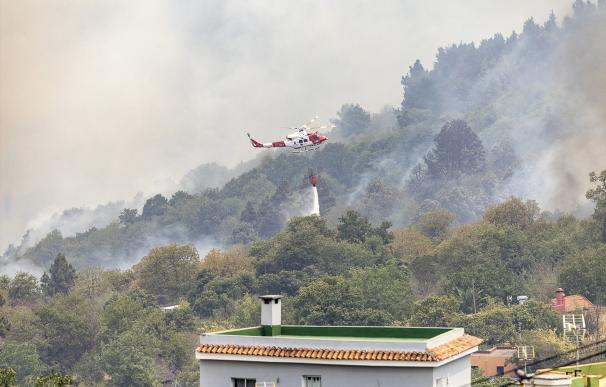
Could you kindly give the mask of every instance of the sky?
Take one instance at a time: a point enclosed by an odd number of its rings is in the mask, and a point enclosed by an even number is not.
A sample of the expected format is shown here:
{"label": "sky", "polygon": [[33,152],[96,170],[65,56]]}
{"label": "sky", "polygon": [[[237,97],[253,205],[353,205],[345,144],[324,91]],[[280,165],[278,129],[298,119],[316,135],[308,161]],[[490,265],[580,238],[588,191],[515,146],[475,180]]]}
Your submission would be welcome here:
{"label": "sky", "polygon": [[8,244],[18,242],[25,231],[61,209],[101,204],[110,201],[133,198],[137,193],[170,193],[186,172],[204,162],[217,162],[231,167],[256,155],[244,135],[249,131],[265,142],[284,135],[282,127],[297,126],[317,114],[326,124],[343,103],[357,103],[374,112],[386,105],[399,105],[402,98],[400,79],[417,58],[431,68],[437,48],[459,42],[477,42],[498,32],[520,31],[524,21],[532,15],[541,24],[553,10],[559,19],[570,13],[572,0],[438,0],[421,2],[416,0],[256,1],[207,0],[145,1],[0,0],[0,254]]}

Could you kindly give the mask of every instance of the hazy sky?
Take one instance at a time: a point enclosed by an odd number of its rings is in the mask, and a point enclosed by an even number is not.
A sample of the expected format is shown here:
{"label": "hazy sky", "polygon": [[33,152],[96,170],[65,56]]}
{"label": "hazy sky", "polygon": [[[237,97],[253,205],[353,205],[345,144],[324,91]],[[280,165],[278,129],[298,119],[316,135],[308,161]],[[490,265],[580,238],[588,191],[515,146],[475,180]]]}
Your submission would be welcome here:
{"label": "hazy sky", "polygon": [[137,192],[169,191],[185,172],[203,162],[215,161],[230,166],[255,155],[244,134],[249,130],[265,141],[283,135],[279,127],[298,125],[317,113],[326,122],[343,103],[356,102],[375,112],[385,104],[398,105],[401,100],[400,78],[417,57],[430,66],[438,47],[457,42],[478,41],[499,32],[507,34],[520,28],[529,16],[542,23],[553,9],[559,18],[570,13],[572,0],[464,0],[422,1],[410,0],[376,1],[144,1],[0,0],[0,250],[19,239],[26,228],[45,216],[60,209],[134,197]]}

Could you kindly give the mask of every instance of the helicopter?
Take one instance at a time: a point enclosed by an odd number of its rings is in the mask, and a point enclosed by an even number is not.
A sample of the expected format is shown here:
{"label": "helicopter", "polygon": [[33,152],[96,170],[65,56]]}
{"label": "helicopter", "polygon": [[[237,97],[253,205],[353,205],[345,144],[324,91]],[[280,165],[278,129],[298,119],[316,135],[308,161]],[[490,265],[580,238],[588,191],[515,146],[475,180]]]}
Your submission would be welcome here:
{"label": "helicopter", "polygon": [[277,141],[266,143],[262,143],[253,139],[249,132],[247,134],[254,148],[291,148],[293,153],[299,153],[309,151],[317,150],[322,143],[328,139],[325,135],[319,133],[318,130],[331,129],[333,125],[325,126],[312,126],[318,118],[317,116],[308,122],[299,127],[292,128],[296,130],[296,131],[286,136],[286,140]]}

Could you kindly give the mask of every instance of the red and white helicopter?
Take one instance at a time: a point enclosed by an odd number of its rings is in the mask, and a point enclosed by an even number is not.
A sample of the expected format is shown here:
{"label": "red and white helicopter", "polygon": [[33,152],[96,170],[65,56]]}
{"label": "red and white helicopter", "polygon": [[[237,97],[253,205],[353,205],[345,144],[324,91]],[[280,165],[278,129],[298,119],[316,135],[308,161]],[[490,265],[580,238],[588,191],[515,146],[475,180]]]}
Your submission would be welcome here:
{"label": "red and white helicopter", "polygon": [[311,126],[318,118],[317,116],[301,127],[297,127],[295,132],[286,136],[286,140],[264,143],[259,142],[250,137],[250,133],[247,134],[254,148],[282,148],[286,147],[291,148],[294,153],[310,151],[318,149],[323,142],[327,140],[326,136],[319,133],[317,130],[330,129],[334,126]]}

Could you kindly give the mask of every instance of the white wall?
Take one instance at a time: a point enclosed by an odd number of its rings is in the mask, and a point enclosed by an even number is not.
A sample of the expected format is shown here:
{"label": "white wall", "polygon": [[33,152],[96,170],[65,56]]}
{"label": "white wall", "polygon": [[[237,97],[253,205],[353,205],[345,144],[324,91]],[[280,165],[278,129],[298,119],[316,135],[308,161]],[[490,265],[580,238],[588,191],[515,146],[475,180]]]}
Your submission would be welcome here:
{"label": "white wall", "polygon": [[[308,364],[241,362],[214,360],[201,360],[200,365],[200,387],[231,387],[231,378],[252,378],[259,382],[276,382],[277,387],[302,387],[302,375],[314,376],[318,375],[322,377],[322,387],[352,387],[356,386],[371,387],[434,387],[434,368],[400,368],[322,365]],[[440,368],[447,367],[456,362],[460,366],[466,365],[467,375],[470,371],[469,356],[466,360],[459,359]],[[460,372],[457,372],[457,366],[449,367],[453,381],[464,379]],[[448,387],[454,387],[465,386],[450,383]],[[466,381],[469,383],[469,374]]]}
{"label": "white wall", "polygon": [[436,387],[462,387],[471,385],[471,367],[470,356],[465,356],[433,369],[433,375],[435,382],[442,378],[441,382],[436,383]]}

